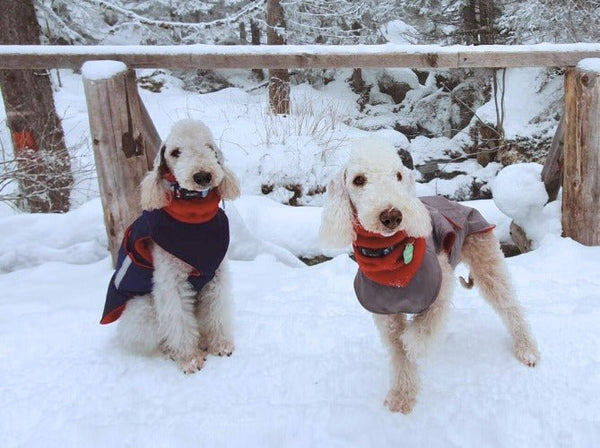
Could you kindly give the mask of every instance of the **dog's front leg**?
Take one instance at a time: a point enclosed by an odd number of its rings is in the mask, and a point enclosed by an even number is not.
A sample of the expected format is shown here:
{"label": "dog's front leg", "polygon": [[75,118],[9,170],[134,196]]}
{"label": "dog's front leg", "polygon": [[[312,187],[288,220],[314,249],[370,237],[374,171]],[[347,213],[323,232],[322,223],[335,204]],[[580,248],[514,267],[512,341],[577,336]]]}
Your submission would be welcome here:
{"label": "dog's front leg", "polygon": [[197,309],[197,318],[199,323],[201,347],[210,354],[221,356],[230,356],[234,349],[232,326],[232,308],[228,267],[225,259],[217,270],[215,276],[202,290],[199,296],[199,305]]}
{"label": "dog's front leg", "polygon": [[402,341],[409,357],[414,361],[425,355],[430,347],[442,334],[447,317],[454,288],[454,280],[452,274],[452,269],[445,254],[439,254],[438,259],[442,272],[442,280],[439,292],[434,302],[424,311],[416,315],[413,319],[407,326],[406,330],[402,335]]}
{"label": "dog's front leg", "polygon": [[402,314],[382,315],[374,314],[374,321],[380,333],[382,341],[388,348],[391,356],[391,386],[384,403],[392,412],[401,412],[405,414],[411,412],[416,402],[416,398],[419,388],[419,382],[418,369],[416,363],[408,357],[407,353],[401,340],[401,336],[406,327],[406,317]]}
{"label": "dog's front leg", "polygon": [[162,337],[162,344],[163,352],[174,359],[181,367],[185,373],[192,373],[201,368],[206,357],[199,348],[198,342],[199,334],[198,323],[195,317],[195,309],[196,293],[187,280],[191,267],[162,249],[155,245],[153,251],[154,268],[153,283],[153,294],[159,333]]}

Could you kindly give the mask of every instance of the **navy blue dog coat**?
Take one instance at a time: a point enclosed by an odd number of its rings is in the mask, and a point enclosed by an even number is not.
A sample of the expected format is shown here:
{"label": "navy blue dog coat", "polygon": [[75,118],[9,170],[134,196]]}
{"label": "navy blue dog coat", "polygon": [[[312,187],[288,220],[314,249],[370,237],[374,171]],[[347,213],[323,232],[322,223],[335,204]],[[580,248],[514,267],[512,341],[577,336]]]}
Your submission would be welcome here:
{"label": "navy blue dog coat", "polygon": [[189,282],[196,291],[200,291],[215,275],[216,270],[224,258],[229,244],[229,229],[228,220],[222,208],[217,208],[216,215],[207,221],[199,223],[184,222],[176,219],[164,209],[145,211],[126,231],[118,255],[116,270],[109,283],[103,315],[100,324],[111,323],[118,319],[125,307],[127,301],[133,297],[148,294],[152,291],[153,275],[153,267],[151,247],[155,243],[163,249],[191,266],[193,270],[188,278]]}

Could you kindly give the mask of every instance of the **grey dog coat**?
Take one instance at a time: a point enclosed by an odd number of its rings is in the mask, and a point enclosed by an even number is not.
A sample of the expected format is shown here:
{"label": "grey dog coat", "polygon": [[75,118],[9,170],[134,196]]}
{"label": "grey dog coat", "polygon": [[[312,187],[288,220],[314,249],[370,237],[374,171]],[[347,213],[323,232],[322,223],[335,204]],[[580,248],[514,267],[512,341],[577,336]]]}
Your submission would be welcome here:
{"label": "grey dog coat", "polygon": [[424,259],[420,267],[406,288],[379,284],[369,279],[359,270],[356,275],[354,283],[355,292],[360,303],[366,310],[379,314],[407,313],[412,314],[419,313],[427,309],[435,300],[440,290],[442,281],[442,273],[437,254],[443,251],[447,253],[450,265],[454,268],[460,261],[462,248],[466,237],[472,234],[484,232],[492,230],[495,226],[488,223],[476,209],[459,204],[440,196],[420,197],[430,214],[433,232],[426,238],[426,250]]}

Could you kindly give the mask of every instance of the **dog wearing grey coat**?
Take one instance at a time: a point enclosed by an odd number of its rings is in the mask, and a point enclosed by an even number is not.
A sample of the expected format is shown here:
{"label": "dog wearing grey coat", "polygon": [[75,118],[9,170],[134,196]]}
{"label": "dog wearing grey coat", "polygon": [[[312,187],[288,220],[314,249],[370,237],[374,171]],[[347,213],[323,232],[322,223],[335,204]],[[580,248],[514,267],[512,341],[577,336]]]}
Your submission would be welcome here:
{"label": "dog wearing grey coat", "polygon": [[[500,246],[490,227],[477,211],[437,197],[421,199],[416,196],[415,181],[412,171],[405,167],[393,146],[384,140],[369,138],[354,143],[348,162],[329,183],[327,201],[322,214],[320,237],[326,246],[341,248],[352,244],[359,267],[354,286],[359,302],[372,313],[383,342],[391,355],[391,385],[384,403],[392,412],[410,413],[414,406],[420,385],[417,363],[440,333],[447,318],[455,282],[453,270],[459,260],[465,262],[470,268],[469,284],[462,279],[463,286],[477,285],[482,295],[502,319],[511,336],[515,355],[525,365],[534,367],[540,358],[538,348],[513,290]],[[390,266],[377,267],[391,257]],[[399,273],[395,278],[390,268]]]}

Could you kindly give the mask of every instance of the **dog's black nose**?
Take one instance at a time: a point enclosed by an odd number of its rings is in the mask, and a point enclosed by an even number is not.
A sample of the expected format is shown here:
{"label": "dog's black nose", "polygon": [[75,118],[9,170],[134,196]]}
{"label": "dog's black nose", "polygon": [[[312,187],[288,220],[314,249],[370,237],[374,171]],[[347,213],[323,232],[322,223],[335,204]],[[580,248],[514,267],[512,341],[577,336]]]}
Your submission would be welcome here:
{"label": "dog's black nose", "polygon": [[193,174],[193,179],[197,184],[201,186],[205,186],[209,185],[212,179],[212,177],[211,173],[202,171],[197,173]]}
{"label": "dog's black nose", "polygon": [[397,227],[401,223],[402,219],[402,213],[398,210],[394,208],[391,208],[380,213],[379,217],[380,221],[383,225],[389,229],[393,229]]}

